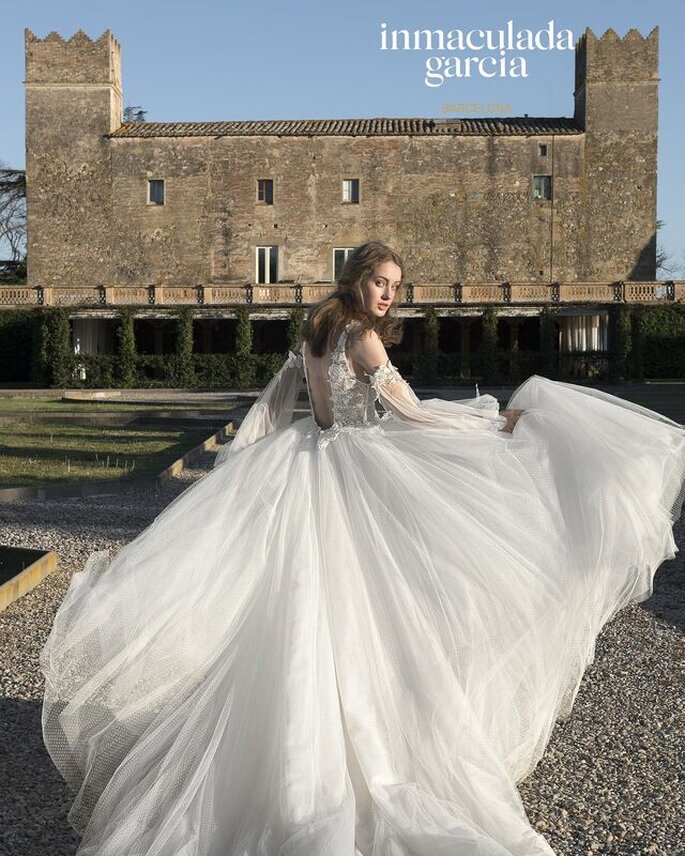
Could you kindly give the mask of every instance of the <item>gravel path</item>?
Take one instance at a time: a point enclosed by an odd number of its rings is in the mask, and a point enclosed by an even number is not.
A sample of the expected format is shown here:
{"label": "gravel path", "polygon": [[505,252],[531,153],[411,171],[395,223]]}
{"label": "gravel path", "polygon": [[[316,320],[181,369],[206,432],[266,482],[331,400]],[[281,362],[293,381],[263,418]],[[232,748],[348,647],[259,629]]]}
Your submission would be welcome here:
{"label": "gravel path", "polygon": [[[681,553],[658,569],[653,598],[624,610],[604,629],[597,642],[595,659],[585,674],[569,721],[557,724],[545,755],[532,775],[518,787],[530,820],[544,834],[559,856],[588,856],[592,854],[656,854],[660,856],[685,856],[685,718],[682,711],[685,686],[685,559],[685,517],[675,527]],[[79,838],[65,820],[72,797],[43,747],[41,728],[42,677],[37,658],[73,572],[80,569],[91,550],[110,548],[114,553],[151,523],[169,502],[211,468],[214,452],[205,453],[196,470],[188,470],[154,490],[134,491],[118,496],[18,502],[0,505],[0,543],[58,550],[60,569],[0,614],[0,855],[12,856],[65,856],[76,853]]]}

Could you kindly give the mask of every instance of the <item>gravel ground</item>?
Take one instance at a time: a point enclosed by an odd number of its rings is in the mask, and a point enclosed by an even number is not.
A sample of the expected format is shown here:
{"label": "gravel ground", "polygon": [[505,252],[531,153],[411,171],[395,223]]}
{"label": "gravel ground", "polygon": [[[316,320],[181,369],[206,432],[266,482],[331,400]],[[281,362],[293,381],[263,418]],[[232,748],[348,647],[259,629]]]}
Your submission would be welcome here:
{"label": "gravel ground", "polygon": [[[560,856],[588,856],[592,854],[656,854],[660,856],[685,856],[685,760],[683,700],[685,685],[685,575],[685,517],[674,530],[681,551],[673,561],[663,563],[656,576],[654,595],[647,601],[629,606],[605,627],[597,641],[595,660],[585,673],[570,720],[556,725],[546,753],[534,772],[519,787],[528,816]],[[72,797],[43,747],[41,727],[42,678],[37,659],[72,573],[81,569],[90,551],[109,548],[113,553],[137,535],[180,493],[212,467],[214,452],[205,453],[197,467],[155,489],[114,496],[14,502],[0,505],[0,543],[57,550],[61,568],[0,614],[0,855],[14,856],[65,856],[76,853],[79,838],[65,820]]]}

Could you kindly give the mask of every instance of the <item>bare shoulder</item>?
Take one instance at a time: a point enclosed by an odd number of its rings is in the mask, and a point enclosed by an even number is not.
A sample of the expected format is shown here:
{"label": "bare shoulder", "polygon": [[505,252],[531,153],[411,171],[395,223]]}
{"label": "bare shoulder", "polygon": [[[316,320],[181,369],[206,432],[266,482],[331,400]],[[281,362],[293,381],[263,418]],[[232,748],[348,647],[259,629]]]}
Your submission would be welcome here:
{"label": "bare shoulder", "polygon": [[355,335],[350,337],[349,350],[350,356],[367,372],[376,368],[387,361],[387,354],[381,338],[375,330],[366,330],[362,331],[356,330]]}
{"label": "bare shoulder", "polygon": [[362,329],[354,326],[350,329],[349,338],[351,342],[382,342],[377,332],[372,329]]}
{"label": "bare shoulder", "polygon": [[348,336],[348,340],[352,348],[365,349],[378,345],[382,345],[382,341],[377,332],[373,329],[363,329],[358,322],[352,324],[349,329]]}

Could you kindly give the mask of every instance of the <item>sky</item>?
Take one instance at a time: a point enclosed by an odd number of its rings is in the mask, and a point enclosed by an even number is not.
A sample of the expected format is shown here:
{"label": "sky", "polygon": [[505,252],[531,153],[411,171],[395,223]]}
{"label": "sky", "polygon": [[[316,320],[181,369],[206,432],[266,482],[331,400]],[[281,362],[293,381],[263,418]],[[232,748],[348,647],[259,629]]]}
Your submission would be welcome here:
{"label": "sky", "polygon": [[[239,3],[232,0],[198,0],[182,3],[177,0],[119,0],[115,3],[96,0],[25,0],[20,4],[4,0],[0,36],[0,161],[14,168],[24,168],[24,27],[42,39],[53,29],[68,39],[80,28],[95,39],[109,28],[121,44],[124,104],[144,108],[147,121],[206,121],[299,118],[427,117],[440,118],[488,115],[491,103],[510,108],[493,112],[493,116],[573,116],[574,51],[561,49],[512,52],[525,56],[527,76],[451,77],[438,86],[427,86],[425,59],[440,51],[381,51],[382,24],[391,29],[500,30],[511,20],[513,29],[546,30],[551,19],[554,31],[571,30],[574,43],[588,26],[599,36],[610,26],[621,36],[634,27],[645,36],[658,24],[660,64],[657,218],[665,222],[659,233],[659,243],[670,255],[673,272],[660,278],[685,278],[685,160],[680,154],[685,133],[682,87],[685,80],[685,4],[669,0],[560,3],[538,0],[461,4],[444,0],[289,0],[263,0]],[[457,111],[445,105],[480,105],[480,110]]]}

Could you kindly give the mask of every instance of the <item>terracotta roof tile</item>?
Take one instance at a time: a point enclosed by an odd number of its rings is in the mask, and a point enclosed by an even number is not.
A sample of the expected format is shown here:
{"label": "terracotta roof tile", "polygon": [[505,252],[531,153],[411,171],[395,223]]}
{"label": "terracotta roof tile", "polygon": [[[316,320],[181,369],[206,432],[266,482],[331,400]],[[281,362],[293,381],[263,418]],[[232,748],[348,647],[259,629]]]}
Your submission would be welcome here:
{"label": "terracotta roof tile", "polygon": [[131,122],[123,124],[108,136],[112,138],[262,136],[365,136],[430,135],[515,136],[526,135],[581,134],[584,130],[570,117],[515,117],[467,118],[462,119],[406,118],[251,120],[219,122]]}

